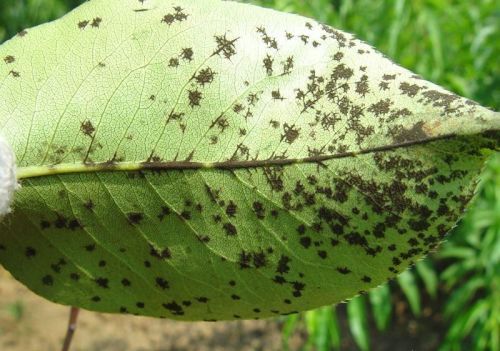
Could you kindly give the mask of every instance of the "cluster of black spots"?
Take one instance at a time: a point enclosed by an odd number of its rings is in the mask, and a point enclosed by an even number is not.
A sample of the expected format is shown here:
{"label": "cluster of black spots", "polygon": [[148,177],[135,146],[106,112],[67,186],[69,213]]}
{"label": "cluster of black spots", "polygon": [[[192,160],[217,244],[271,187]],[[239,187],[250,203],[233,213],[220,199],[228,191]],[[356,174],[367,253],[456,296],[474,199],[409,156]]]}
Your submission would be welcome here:
{"label": "cluster of black spots", "polygon": [[206,303],[210,300],[206,297],[202,297],[204,296],[201,297],[197,297],[196,300],[201,303]]}
{"label": "cluster of black spots", "polygon": [[101,268],[106,266],[107,264],[108,263],[104,260],[100,260],[98,263],[98,266],[101,267]]}
{"label": "cluster of black spots", "polygon": [[188,19],[189,14],[185,13],[183,8],[176,6],[177,7],[173,7],[174,12],[166,14],[161,21],[161,22],[166,24],[169,26],[176,22],[182,22]]}
{"label": "cluster of black spots", "polygon": [[[267,266],[267,258],[265,254],[262,250],[260,251],[249,252],[242,250],[239,255],[238,263],[241,269],[255,268],[259,268]],[[231,280],[230,285],[233,286],[237,283]]]}
{"label": "cluster of black spots", "polygon": [[85,20],[78,22],[77,27],[82,30],[86,29],[90,23],[90,25],[91,28],[99,28],[102,22],[102,18],[98,17],[95,17],[95,18],[91,20],[93,21]]}
{"label": "cluster of black spots", "polygon": [[95,128],[91,122],[90,120],[86,120],[85,122],[81,123],[80,127],[80,131],[85,135],[92,138],[96,129]]}
{"label": "cluster of black spots", "polygon": [[235,42],[240,38],[228,39],[227,37],[227,33],[223,34],[225,35],[217,35],[216,34],[215,39],[217,46],[217,47],[212,55],[225,56],[223,57],[229,60],[230,58],[236,54]]}
{"label": "cluster of black spots", "polygon": [[71,219],[66,217],[60,213],[56,213],[56,219],[52,222],[44,219],[40,221],[40,226],[41,230],[45,230],[50,228],[54,225],[54,228],[62,230],[63,229],[68,229],[74,231],[79,229],[83,229],[83,226],[79,220],[75,218]]}
{"label": "cluster of black spots", "polygon": [[95,296],[90,299],[94,302],[100,302],[101,300],[102,299],[98,296]]}
{"label": "cluster of black spots", "polygon": [[4,61],[6,64],[10,64],[15,62],[15,57],[11,55],[6,55],[8,56],[4,57]]}
{"label": "cluster of black spots", "polygon": [[235,294],[232,294],[231,297],[233,300],[240,300],[241,298],[241,297]]}
{"label": "cluster of black spots", "polygon": [[164,249],[159,249],[155,247],[151,244],[149,244],[150,251],[150,255],[160,260],[170,259],[172,256],[170,249],[168,247],[162,248]]}
{"label": "cluster of black spots", "polygon": [[94,243],[90,244],[89,244],[84,247],[86,251],[91,252],[95,250],[96,248],[96,244]]}
{"label": "cluster of black spots", "polygon": [[127,215],[127,220],[130,225],[139,225],[144,218],[144,214],[139,212],[129,212]]}
{"label": "cluster of black spots", "polygon": [[273,37],[269,36],[265,28],[263,27],[259,27],[255,30],[261,35],[261,40],[265,43],[268,48],[272,48],[273,49],[278,50],[278,45],[276,39]]}

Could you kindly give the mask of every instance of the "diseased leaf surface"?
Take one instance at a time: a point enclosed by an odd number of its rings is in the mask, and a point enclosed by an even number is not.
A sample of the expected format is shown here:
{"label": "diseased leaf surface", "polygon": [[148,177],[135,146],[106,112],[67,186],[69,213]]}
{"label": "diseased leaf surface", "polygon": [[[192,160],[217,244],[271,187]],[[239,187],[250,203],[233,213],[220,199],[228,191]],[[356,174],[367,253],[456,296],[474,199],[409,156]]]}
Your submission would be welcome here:
{"label": "diseased leaf surface", "polygon": [[270,317],[339,302],[390,279],[435,247],[462,214],[473,193],[488,150],[499,150],[499,115],[450,93],[397,66],[367,45],[347,34],[305,18],[241,4],[217,1],[92,0],[57,22],[24,31],[0,48],[0,130],[15,148],[22,185],[14,205],[15,210],[0,226],[0,262],[33,291],[54,301],[104,312],[129,313],[186,320],[211,320]]}

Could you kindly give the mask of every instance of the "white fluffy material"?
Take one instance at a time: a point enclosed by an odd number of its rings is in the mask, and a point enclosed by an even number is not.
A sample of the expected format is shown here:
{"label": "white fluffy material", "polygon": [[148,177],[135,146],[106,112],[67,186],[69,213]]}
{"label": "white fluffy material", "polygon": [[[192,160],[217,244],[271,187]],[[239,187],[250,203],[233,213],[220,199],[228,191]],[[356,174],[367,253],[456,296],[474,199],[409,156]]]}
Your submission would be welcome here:
{"label": "white fluffy material", "polygon": [[10,206],[12,202],[17,185],[15,170],[15,157],[13,152],[11,148],[7,142],[0,136],[0,218],[1,218],[10,212]]}

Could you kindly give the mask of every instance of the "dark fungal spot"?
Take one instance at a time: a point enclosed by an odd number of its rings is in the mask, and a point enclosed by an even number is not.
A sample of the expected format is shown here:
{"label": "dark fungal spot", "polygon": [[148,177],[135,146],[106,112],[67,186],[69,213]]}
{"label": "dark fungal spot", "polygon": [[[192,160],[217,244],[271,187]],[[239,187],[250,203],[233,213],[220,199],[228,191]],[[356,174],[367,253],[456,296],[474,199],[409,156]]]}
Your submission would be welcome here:
{"label": "dark fungal spot", "polygon": [[42,278],[42,282],[44,285],[51,286],[54,284],[54,280],[52,276],[50,275],[46,275]]}
{"label": "dark fungal spot", "polygon": [[162,206],[160,214],[157,216],[160,221],[161,221],[167,216],[171,214],[171,212],[170,208],[166,207],[167,206]]}
{"label": "dark fungal spot", "polygon": [[95,296],[90,299],[94,302],[98,302],[102,300],[101,299],[99,296]]}
{"label": "dark fungal spot", "polygon": [[185,210],[181,212],[180,216],[185,220],[190,220],[191,218],[191,212],[186,210]]}
{"label": "dark fungal spot", "polygon": [[228,39],[227,37],[227,33],[223,35],[215,35],[215,39],[217,46],[213,54],[214,55],[224,56],[227,59],[229,59],[236,54],[235,43],[239,38],[232,39]]}
{"label": "dark fungal spot", "polygon": [[22,37],[26,36],[28,33],[26,30],[21,30],[17,35],[17,36]]}
{"label": "dark fungal spot", "polygon": [[129,224],[132,225],[138,225],[144,218],[144,217],[143,213],[137,212],[131,212],[127,214],[127,219]]}
{"label": "dark fungal spot", "polygon": [[131,284],[131,283],[127,278],[123,278],[121,281],[121,284],[126,287],[130,286]]}
{"label": "dark fungal spot", "polygon": [[203,87],[205,84],[209,84],[213,82],[215,74],[215,72],[209,67],[202,69],[194,78],[197,83]]}
{"label": "dark fungal spot", "polygon": [[323,259],[326,259],[327,257],[327,252],[323,250],[318,250],[320,251],[317,251],[318,256]]}
{"label": "dark fungal spot", "polygon": [[233,236],[237,235],[237,230],[235,226],[231,223],[228,222],[223,224],[223,228],[227,235],[229,236]]}
{"label": "dark fungal spot", "polygon": [[206,297],[202,297],[204,296],[196,298],[197,301],[201,303],[206,303],[210,300]]}
{"label": "dark fungal spot", "polygon": [[307,249],[308,248],[311,246],[311,242],[312,242],[310,237],[304,236],[302,237],[301,237],[299,241],[302,246]]}
{"label": "dark fungal spot", "polygon": [[47,229],[51,227],[51,223],[49,221],[45,220],[41,220],[40,223],[40,228],[43,230]]}
{"label": "dark fungal spot", "polygon": [[95,28],[99,28],[100,25],[102,21],[102,18],[98,17],[94,18],[91,24],[91,27]]}
{"label": "dark fungal spot", "polygon": [[122,313],[128,313],[128,312],[127,308],[122,306],[121,308],[120,306],[119,312]]}
{"label": "dark fungal spot", "polygon": [[12,70],[8,73],[11,75],[15,78],[19,78],[20,77],[20,73],[16,71]]}
{"label": "dark fungal spot", "polygon": [[80,275],[77,273],[71,273],[70,275],[70,279],[76,281],[78,281],[80,279]]}
{"label": "dark fungal spot", "polygon": [[159,249],[150,244],[150,255],[156,258],[161,260],[164,259],[168,259],[172,257],[172,255],[170,250],[168,247],[162,248],[164,249]]}
{"label": "dark fungal spot", "polygon": [[258,219],[264,219],[265,217],[265,210],[262,203],[255,201],[257,202],[253,202],[252,207],[252,208]]}
{"label": "dark fungal spot", "polygon": [[202,99],[202,94],[200,91],[196,90],[188,90],[188,98],[190,107],[193,108],[199,106]]}
{"label": "dark fungal spot", "polygon": [[282,301],[286,304],[291,304],[291,300],[287,299],[285,299]]}
{"label": "dark fungal spot", "polygon": [[36,256],[36,250],[32,247],[28,247],[30,246],[26,247],[25,251],[25,255],[28,259],[29,258]]}
{"label": "dark fungal spot", "polygon": [[230,199],[229,203],[226,208],[226,213],[228,217],[234,217],[236,215],[237,209],[237,205],[231,200]]}
{"label": "dark fungal spot", "polygon": [[91,200],[89,200],[83,205],[87,210],[91,211],[94,207],[95,206],[93,201]]}
{"label": "dark fungal spot", "polygon": [[86,245],[85,248],[86,251],[91,252],[95,250],[96,246],[96,244],[88,244],[90,245]]}
{"label": "dark fungal spot", "polygon": [[[179,315],[184,315],[184,312],[182,306],[181,306],[177,303],[174,301],[170,301],[172,302],[162,304],[163,307],[168,310],[174,315],[181,316]],[[189,306],[189,304],[187,305],[183,303],[187,301],[182,302],[185,306]]]}
{"label": "dark fungal spot", "polygon": [[366,283],[370,283],[372,280],[370,277],[365,275],[366,276],[363,276],[361,280]]}
{"label": "dark fungal spot", "polygon": [[284,129],[284,133],[281,137],[281,140],[285,140],[288,144],[291,144],[299,137],[300,133],[300,129],[298,128],[294,125],[290,125],[286,123],[285,123],[283,127]]}
{"label": "dark fungal spot", "polygon": [[183,48],[181,52],[181,58],[189,62],[193,60],[194,52],[192,48]]}
{"label": "dark fungal spot", "polygon": [[234,287],[236,284],[237,283],[233,280],[232,280],[230,281],[229,281],[228,285],[229,283],[229,285]]}
{"label": "dark fungal spot", "polygon": [[423,128],[424,126],[424,121],[420,121],[411,127],[412,128],[407,129],[402,126],[394,127],[390,129],[390,133],[395,143],[402,143],[407,142],[424,140],[428,137],[426,133]]}
{"label": "dark fungal spot", "polygon": [[109,288],[108,283],[109,285],[109,280],[107,278],[101,277],[99,277],[95,279],[96,284],[100,287],[103,288]]}
{"label": "dark fungal spot", "polygon": [[179,65],[179,59],[174,57],[175,58],[170,58],[168,66],[171,67],[178,67]]}
{"label": "dark fungal spot", "polygon": [[105,267],[107,263],[106,262],[105,260],[100,260],[98,264],[100,268],[101,267]]}
{"label": "dark fungal spot", "polygon": [[168,281],[161,277],[158,277],[155,279],[156,285],[165,290],[169,288],[169,284]]}
{"label": "dark fungal spot", "polygon": [[237,294],[232,294],[231,297],[233,300],[240,300],[241,299],[240,296],[236,295]]}
{"label": "dark fungal spot", "polygon": [[15,62],[15,57],[10,55],[7,55],[9,56],[4,57],[4,62],[7,64],[11,64],[11,63]]}
{"label": "dark fungal spot", "polygon": [[285,274],[289,272],[290,268],[288,264],[291,261],[289,257],[282,255],[281,255],[276,271],[277,272],[281,274]]}
{"label": "dark fungal spot", "polygon": [[273,59],[270,55],[266,55],[266,56],[263,60],[263,65],[266,71],[266,73],[268,76],[272,76],[273,72],[273,64],[274,60]]}
{"label": "dark fungal spot", "polygon": [[79,29],[85,29],[89,23],[89,21],[87,20],[83,20],[85,21],[80,21],[77,25]]}
{"label": "dark fungal spot", "polygon": [[179,6],[175,6],[174,8],[173,6],[174,12],[166,14],[163,18],[161,22],[165,23],[169,26],[173,24],[175,22],[181,22],[187,20],[187,19],[189,15],[183,11],[185,10]]}
{"label": "dark fungal spot", "polygon": [[137,307],[142,309],[143,308],[145,307],[145,303],[143,302],[137,302],[136,305]]}
{"label": "dark fungal spot", "polygon": [[349,268],[345,267],[338,267],[336,268],[338,272],[345,275],[346,274],[347,274],[351,273],[351,270]]}

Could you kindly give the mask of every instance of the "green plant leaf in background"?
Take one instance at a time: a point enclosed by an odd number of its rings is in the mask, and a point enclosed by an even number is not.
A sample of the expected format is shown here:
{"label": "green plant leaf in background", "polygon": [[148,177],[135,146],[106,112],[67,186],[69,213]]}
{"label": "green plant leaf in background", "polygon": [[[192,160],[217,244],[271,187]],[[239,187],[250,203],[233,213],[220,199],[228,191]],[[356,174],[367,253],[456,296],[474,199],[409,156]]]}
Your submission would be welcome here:
{"label": "green plant leaf in background", "polygon": [[490,151],[498,149],[500,122],[499,115],[448,92],[391,63],[371,47],[348,34],[305,18],[235,3],[216,1],[93,0],[56,22],[25,31],[0,47],[0,130],[16,151],[22,184],[12,212],[0,226],[0,262],[33,291],[53,301],[98,311],[129,313],[186,320],[256,318],[291,313],[341,301],[392,278],[431,250],[455,223],[473,195],[477,179]]}

